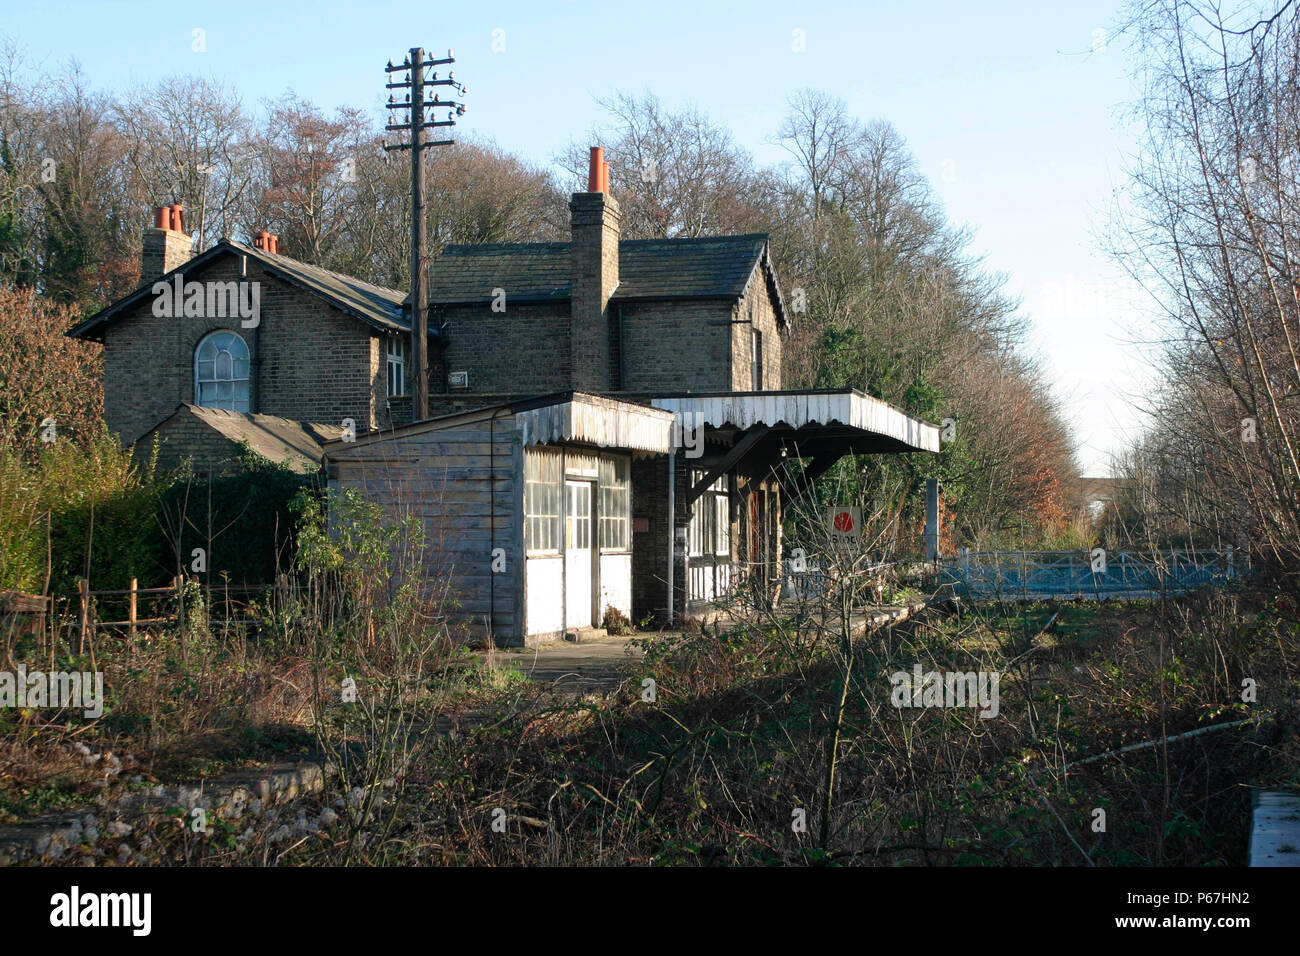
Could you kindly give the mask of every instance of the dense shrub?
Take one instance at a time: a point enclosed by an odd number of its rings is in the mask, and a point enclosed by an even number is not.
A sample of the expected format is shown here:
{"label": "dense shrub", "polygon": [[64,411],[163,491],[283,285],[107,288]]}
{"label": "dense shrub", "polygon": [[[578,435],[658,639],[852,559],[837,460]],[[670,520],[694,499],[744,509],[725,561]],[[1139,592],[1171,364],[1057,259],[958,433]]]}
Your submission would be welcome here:
{"label": "dense shrub", "polygon": [[17,451],[30,463],[34,463],[44,450],[42,423],[52,422],[57,435],[83,443],[94,439],[103,428],[102,348],[98,344],[69,338],[63,333],[80,317],[75,309],[59,305],[29,288],[12,288],[0,284],[0,445]]}
{"label": "dense shrub", "polygon": [[145,587],[157,583],[167,555],[166,540],[160,534],[156,513],[158,499],[171,478],[157,474],[151,466],[139,467],[113,437],[104,432],[84,445],[56,444],[43,455],[39,465],[44,507],[49,513],[51,590],[57,595],[75,592],[77,578],[88,577],[95,589],[124,589],[134,577]]}
{"label": "dense shrub", "polygon": [[146,577],[162,560],[161,542],[155,532],[154,506],[160,482],[150,468],[140,469],[112,437],[102,430],[78,445],[61,438],[27,458],[19,444],[0,444],[0,587],[41,592],[48,572],[50,588],[57,593],[72,590],[87,566],[95,567],[98,587],[121,586],[132,576]]}
{"label": "dense shrub", "polygon": [[202,581],[258,584],[272,580],[278,568],[292,566],[294,519],[288,504],[299,492],[314,486],[314,480],[245,450],[235,473],[198,480],[190,467],[160,474],[150,461],[140,464],[105,430],[81,444],[59,439],[28,461],[16,445],[0,445],[0,587],[41,592],[48,572],[51,593],[67,595],[75,590],[77,577],[89,576],[94,589],[125,589],[133,577],[144,587],[163,585],[179,572],[193,572],[193,548],[204,548],[207,561]]}
{"label": "dense shrub", "polygon": [[296,520],[289,504],[301,492],[308,492],[317,487],[316,479],[266,459],[245,447],[237,471],[226,475],[197,477],[192,470],[184,467],[174,473],[158,504],[158,529],[165,532],[169,575],[191,570],[193,548],[204,548],[207,559],[207,581],[239,583],[260,583],[272,581],[277,571],[292,569]]}

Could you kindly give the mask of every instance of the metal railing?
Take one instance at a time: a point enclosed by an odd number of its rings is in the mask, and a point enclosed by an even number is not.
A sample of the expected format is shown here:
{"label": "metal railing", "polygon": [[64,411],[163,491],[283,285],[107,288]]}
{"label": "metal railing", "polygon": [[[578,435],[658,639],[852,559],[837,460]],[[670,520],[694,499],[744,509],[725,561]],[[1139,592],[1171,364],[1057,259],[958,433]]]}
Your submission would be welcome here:
{"label": "metal railing", "polygon": [[1085,551],[1025,551],[991,552],[962,550],[957,556],[940,558],[937,563],[941,580],[961,596],[996,599],[1149,597],[1183,592],[1244,577],[1251,570],[1247,553],[1230,548],[1219,550],[1179,549],[1157,553]]}

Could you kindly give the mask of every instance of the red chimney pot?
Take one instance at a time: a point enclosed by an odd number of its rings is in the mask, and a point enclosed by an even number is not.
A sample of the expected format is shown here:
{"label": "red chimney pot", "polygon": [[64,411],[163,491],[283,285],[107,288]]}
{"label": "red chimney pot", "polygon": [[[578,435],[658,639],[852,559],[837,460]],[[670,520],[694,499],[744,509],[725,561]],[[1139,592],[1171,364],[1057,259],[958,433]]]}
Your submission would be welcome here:
{"label": "red chimney pot", "polygon": [[588,192],[604,192],[602,185],[604,166],[604,151],[602,147],[590,147],[589,167]]}

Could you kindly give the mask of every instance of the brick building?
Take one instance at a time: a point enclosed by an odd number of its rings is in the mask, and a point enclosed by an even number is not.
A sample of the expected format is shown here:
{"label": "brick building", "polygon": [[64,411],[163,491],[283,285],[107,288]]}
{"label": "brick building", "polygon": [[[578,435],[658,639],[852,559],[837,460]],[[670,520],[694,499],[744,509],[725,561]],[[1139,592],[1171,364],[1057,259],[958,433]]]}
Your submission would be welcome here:
{"label": "brick building", "polygon": [[145,230],[140,288],[70,330],[70,335],[104,344],[105,415],[109,428],[129,445],[149,431],[160,436],[163,459],[172,458],[165,422],[187,404],[340,426],[349,419],[360,432],[410,417],[404,384],[391,388],[388,363],[407,354],[410,321],[403,317],[403,294],[294,260],[278,252],[275,237],[261,234],[252,246],[224,238],[198,256],[190,257],[191,241],[174,206],[160,210],[155,226]]}
{"label": "brick building", "polygon": [[725,596],[741,575],[775,592],[780,569],[782,504],[796,493],[783,467],[791,458],[805,460],[804,487],[843,455],[938,450],[937,429],[858,392],[794,392],[782,390],[782,341],[790,322],[764,234],[665,240],[624,240],[602,157],[594,150],[588,190],[571,197],[571,242],[447,247],[430,267],[430,420],[411,422],[410,308],[403,294],[291,259],[263,232],[251,246],[225,239],[191,259],[178,208],[164,209],[145,236],[142,287],[68,333],[104,343],[107,423],[126,443],[157,436],[164,457],[229,455],[232,434],[256,433],[268,458],[289,434],[282,454],[302,457],[305,434],[317,442],[331,488],[355,488],[397,507],[416,510],[440,539],[437,573],[455,577],[466,620],[507,642],[543,640],[600,623],[610,607],[632,616],[680,617]]}

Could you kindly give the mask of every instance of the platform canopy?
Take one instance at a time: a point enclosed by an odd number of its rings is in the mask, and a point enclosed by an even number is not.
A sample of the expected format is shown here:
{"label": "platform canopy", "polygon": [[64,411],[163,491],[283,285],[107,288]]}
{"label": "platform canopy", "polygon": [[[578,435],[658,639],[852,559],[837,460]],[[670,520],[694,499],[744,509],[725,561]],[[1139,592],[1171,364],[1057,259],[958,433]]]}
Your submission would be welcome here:
{"label": "platform canopy", "polygon": [[603,447],[623,449],[644,453],[664,453],[671,450],[674,416],[666,411],[581,392],[573,392],[557,397],[549,403],[515,410],[515,420],[525,446],[547,443],[575,441]]}
{"label": "platform canopy", "polygon": [[[712,393],[657,393],[647,397],[651,405],[676,413],[684,430],[703,426],[705,451],[700,464],[708,473],[693,485],[687,497],[689,504],[720,476],[738,467],[751,474],[773,473],[792,499],[844,455],[938,452],[940,447],[939,427],[910,416],[896,407],[852,389],[828,391],[820,390]],[[790,484],[779,464],[792,458],[807,460],[796,487]]]}

